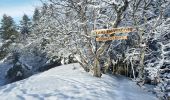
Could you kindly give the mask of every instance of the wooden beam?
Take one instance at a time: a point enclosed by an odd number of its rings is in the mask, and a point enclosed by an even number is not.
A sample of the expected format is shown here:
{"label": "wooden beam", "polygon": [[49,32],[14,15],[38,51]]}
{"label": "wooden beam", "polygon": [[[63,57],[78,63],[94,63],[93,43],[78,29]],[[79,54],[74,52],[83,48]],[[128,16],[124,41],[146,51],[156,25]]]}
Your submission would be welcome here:
{"label": "wooden beam", "polygon": [[120,33],[126,33],[134,31],[133,30],[133,28],[115,28],[111,29],[105,29],[93,30],[93,32],[95,32],[97,34],[107,34]]}
{"label": "wooden beam", "polygon": [[102,37],[96,38],[96,41],[102,41],[115,40],[123,40],[127,39],[127,36],[113,36],[111,37]]}

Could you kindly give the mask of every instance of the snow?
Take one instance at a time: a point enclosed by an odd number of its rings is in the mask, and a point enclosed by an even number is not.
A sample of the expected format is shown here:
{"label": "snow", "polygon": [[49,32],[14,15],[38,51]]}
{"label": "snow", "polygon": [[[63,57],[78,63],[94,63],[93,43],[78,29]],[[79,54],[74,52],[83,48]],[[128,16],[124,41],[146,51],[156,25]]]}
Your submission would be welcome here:
{"label": "snow", "polygon": [[155,96],[145,91],[140,88],[133,82],[126,78],[122,76],[116,76],[102,75],[102,77],[101,78],[97,78],[92,76],[81,68],[79,64],[71,64],[69,65],[63,65],[49,70],[43,73],[35,75],[29,78],[15,83],[9,84],[0,88],[0,94],[1,100],[145,100],[158,100]]}

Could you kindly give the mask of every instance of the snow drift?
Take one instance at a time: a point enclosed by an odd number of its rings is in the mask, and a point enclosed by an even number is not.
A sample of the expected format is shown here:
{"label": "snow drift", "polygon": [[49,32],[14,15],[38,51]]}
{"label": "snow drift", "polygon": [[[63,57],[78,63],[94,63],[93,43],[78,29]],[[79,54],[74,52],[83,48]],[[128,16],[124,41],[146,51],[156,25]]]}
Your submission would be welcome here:
{"label": "snow drift", "polygon": [[71,64],[69,65],[65,65],[51,69],[43,73],[35,75],[29,78],[15,83],[9,84],[0,88],[0,94],[1,100],[145,100],[158,100],[155,96],[145,91],[138,87],[135,83],[124,77],[120,76],[114,76],[104,75],[100,78],[93,77],[82,69],[79,64]]}

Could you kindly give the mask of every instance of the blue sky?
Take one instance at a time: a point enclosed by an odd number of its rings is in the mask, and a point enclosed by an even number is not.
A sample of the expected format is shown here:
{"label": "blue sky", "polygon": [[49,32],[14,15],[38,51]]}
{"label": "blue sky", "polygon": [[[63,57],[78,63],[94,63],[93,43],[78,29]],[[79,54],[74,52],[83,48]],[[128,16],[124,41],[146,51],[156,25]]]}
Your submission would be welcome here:
{"label": "blue sky", "polygon": [[41,2],[38,0],[0,0],[0,19],[2,18],[3,14],[6,14],[12,16],[17,23],[18,23],[21,18],[23,15],[24,14],[26,14],[31,17],[36,6],[37,7],[41,5]]}

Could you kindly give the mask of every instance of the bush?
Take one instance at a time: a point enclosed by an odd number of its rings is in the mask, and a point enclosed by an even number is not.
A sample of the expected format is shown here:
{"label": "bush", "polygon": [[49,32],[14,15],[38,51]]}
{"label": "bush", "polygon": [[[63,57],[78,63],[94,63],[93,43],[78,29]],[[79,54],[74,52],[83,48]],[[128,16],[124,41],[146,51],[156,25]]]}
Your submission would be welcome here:
{"label": "bush", "polygon": [[10,68],[9,69],[7,72],[6,77],[8,79],[8,83],[14,82],[19,80],[24,79],[24,75],[25,77],[24,72],[24,68],[20,62],[19,61],[19,57],[20,57],[19,53],[15,52],[14,51],[10,57],[9,57],[12,61],[13,66]]}
{"label": "bush", "polygon": [[24,79],[24,71],[21,64],[20,63],[16,63],[15,65],[14,63],[14,66],[10,68],[7,72],[7,75],[6,76],[9,81],[10,82],[14,82],[19,80]]}

